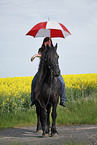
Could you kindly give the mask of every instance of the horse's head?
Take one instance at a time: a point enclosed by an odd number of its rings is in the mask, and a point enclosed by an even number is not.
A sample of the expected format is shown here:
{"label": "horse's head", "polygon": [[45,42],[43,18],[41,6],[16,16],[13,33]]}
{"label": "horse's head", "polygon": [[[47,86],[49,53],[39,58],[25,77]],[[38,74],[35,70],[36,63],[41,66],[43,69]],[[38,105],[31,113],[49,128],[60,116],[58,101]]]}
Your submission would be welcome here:
{"label": "horse's head", "polygon": [[58,61],[59,56],[58,55],[56,51],[57,49],[57,43],[55,47],[51,47],[47,46],[47,50],[48,50],[46,57],[46,60],[47,66],[51,73],[52,71],[53,75],[54,76],[56,77],[60,75],[60,71]]}

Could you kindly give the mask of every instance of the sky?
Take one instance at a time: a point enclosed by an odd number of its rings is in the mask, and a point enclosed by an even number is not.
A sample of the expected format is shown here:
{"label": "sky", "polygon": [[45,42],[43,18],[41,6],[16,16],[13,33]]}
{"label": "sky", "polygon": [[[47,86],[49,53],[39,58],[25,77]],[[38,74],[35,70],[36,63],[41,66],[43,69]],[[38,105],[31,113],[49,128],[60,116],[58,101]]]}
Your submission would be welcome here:
{"label": "sky", "polygon": [[52,21],[56,21],[61,23],[65,25],[67,29],[73,34],[68,36],[65,39],[61,38],[52,38],[53,44],[59,43],[57,50],[59,57],[59,64],[61,71],[61,75],[70,74],[74,74],[93,73],[97,73],[97,0],[59,0],[60,1],[54,0],[48,0],[50,1],[42,0],[0,0],[0,77],[9,77],[34,76],[37,72],[40,60],[37,57],[32,63],[30,60],[33,55],[38,53],[38,49],[42,46],[43,38],[35,38],[31,36],[26,36],[26,33],[35,25],[40,22],[43,22],[48,20]]}

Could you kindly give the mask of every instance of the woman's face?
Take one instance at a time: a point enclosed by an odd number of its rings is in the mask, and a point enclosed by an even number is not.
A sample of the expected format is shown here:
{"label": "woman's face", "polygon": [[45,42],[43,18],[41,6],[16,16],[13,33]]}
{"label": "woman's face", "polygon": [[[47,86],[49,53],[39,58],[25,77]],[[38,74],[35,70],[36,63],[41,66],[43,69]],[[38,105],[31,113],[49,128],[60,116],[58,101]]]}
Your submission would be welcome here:
{"label": "woman's face", "polygon": [[44,44],[46,47],[47,45],[51,46],[51,41],[50,40],[46,42]]}

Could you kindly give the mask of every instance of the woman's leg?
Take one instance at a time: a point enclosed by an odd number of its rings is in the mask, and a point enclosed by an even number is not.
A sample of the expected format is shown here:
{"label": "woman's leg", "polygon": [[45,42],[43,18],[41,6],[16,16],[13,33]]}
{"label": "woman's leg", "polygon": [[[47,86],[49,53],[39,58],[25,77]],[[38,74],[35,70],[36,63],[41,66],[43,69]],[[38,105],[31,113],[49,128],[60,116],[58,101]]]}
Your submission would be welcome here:
{"label": "woman's leg", "polygon": [[30,106],[34,105],[34,85],[36,78],[37,74],[36,74],[33,79],[32,81],[31,88],[31,102]]}
{"label": "woman's leg", "polygon": [[65,102],[65,83],[63,78],[61,74],[58,76],[58,78],[60,82],[61,89],[60,100],[60,105],[64,106],[65,107],[66,107]]}

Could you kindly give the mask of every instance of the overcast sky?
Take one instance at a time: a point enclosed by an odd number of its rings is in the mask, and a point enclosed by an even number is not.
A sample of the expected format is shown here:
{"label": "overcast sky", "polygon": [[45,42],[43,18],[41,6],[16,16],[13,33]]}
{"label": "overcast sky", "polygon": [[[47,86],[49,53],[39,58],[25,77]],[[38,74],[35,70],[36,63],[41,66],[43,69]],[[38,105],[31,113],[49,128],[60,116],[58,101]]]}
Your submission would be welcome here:
{"label": "overcast sky", "polygon": [[27,76],[34,76],[37,71],[39,64],[40,59],[36,58],[32,63],[30,60],[31,57],[38,52],[38,48],[40,48],[43,40],[43,38],[34,38],[30,36],[25,35],[34,25],[40,22],[48,21],[48,17],[52,21],[56,21],[61,23],[65,25],[72,35],[67,36],[66,39],[60,38],[52,38],[53,44],[58,43],[58,47],[57,51],[59,55],[59,63],[61,71],[61,74],[72,74],[93,73],[97,73],[97,0],[58,0],[60,1],[54,0],[16,0],[0,0],[0,77],[4,77]]}

